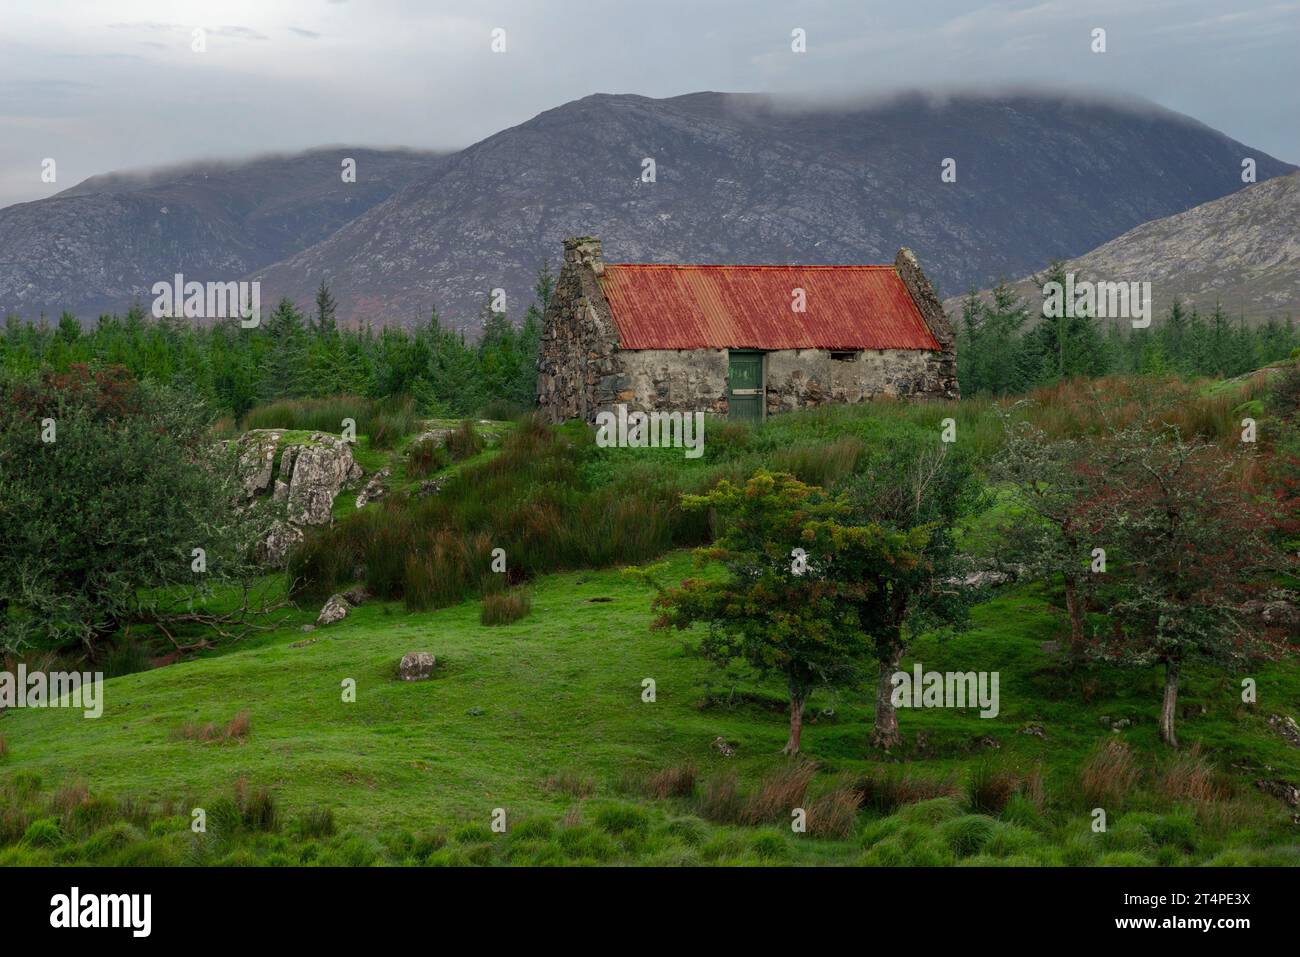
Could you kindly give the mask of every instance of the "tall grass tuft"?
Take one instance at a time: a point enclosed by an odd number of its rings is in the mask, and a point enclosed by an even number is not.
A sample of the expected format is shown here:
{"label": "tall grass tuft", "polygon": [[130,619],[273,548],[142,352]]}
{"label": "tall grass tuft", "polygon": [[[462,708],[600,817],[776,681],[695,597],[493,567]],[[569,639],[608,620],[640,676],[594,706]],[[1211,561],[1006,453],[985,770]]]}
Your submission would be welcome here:
{"label": "tall grass tuft", "polygon": [[520,589],[506,591],[488,592],[482,596],[480,620],[481,624],[488,625],[510,624],[523,618],[529,613],[531,606],[529,594]]}
{"label": "tall grass tuft", "polygon": [[1129,747],[1121,740],[1107,739],[1097,746],[1080,767],[1079,776],[1080,793],[1087,807],[1115,806],[1135,790],[1141,775],[1141,771]]}
{"label": "tall grass tuft", "polygon": [[798,762],[778,769],[766,775],[760,780],[757,791],[745,800],[741,816],[742,822],[749,824],[784,822],[789,820],[792,809],[804,806],[808,787],[815,773],[816,767],[812,762]]}
{"label": "tall grass tuft", "polygon": [[942,797],[956,797],[959,791],[951,776],[939,778],[918,773],[911,765],[905,765],[901,768],[876,768],[858,780],[854,786],[862,805],[883,814],[891,814],[903,806]]}
{"label": "tall grass tuft", "polygon": [[485,446],[485,441],[478,432],[472,420],[467,419],[462,421],[458,428],[446,436],[445,443],[447,451],[453,462],[460,462],[472,457],[480,452]]}
{"label": "tall grass tuft", "polygon": [[240,430],[261,429],[301,430],[341,433],[345,418],[354,420],[359,435],[368,435],[373,448],[392,448],[399,439],[419,429],[419,419],[414,400],[408,396],[390,396],[379,400],[347,395],[323,398],[282,399],[254,408],[246,413],[240,425]]}

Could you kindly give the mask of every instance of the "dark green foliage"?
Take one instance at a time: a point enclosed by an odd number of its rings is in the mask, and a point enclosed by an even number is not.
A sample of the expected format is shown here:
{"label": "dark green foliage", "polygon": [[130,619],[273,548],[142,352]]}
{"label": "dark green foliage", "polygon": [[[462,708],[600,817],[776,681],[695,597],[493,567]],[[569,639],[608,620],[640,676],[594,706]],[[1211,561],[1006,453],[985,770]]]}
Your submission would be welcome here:
{"label": "dark green foliage", "polygon": [[[1028,303],[1002,281],[985,301],[969,293],[957,323],[959,380],[963,396],[1017,394],[1075,377],[1093,377],[1111,374],[1140,374],[1224,377],[1237,376],[1288,357],[1300,344],[1300,333],[1290,316],[1284,321],[1274,318],[1254,327],[1230,318],[1218,303],[1208,317],[1177,301],[1147,328],[1133,328],[1130,319],[1095,319],[1085,316],[1055,318],[1041,316],[1041,300],[1034,296]],[[1037,282],[1064,281],[1064,265],[1055,262]]]}
{"label": "dark green foliage", "polygon": [[[93,329],[82,330],[74,317],[65,314],[53,328],[48,323],[26,324],[13,316],[7,318],[0,339],[0,372],[28,379],[44,368],[66,373],[75,364],[119,364],[138,378],[156,380],[202,398],[210,407],[238,419],[258,404],[282,398],[321,397],[349,394],[374,398],[411,394],[422,415],[470,415],[486,409],[504,418],[535,405],[536,357],[545,297],[529,305],[518,329],[501,313],[486,313],[482,337],[477,344],[467,342],[463,333],[442,329],[435,314],[417,327],[337,329],[333,296],[323,282],[307,318],[287,299],[281,300],[257,328],[245,329],[235,320],[207,325],[172,319],[150,320],[138,306],[121,315],[102,315]],[[554,279],[544,266],[535,289],[537,296],[549,296]],[[357,417],[359,432],[370,433]],[[327,431],[338,432],[336,420]]]}
{"label": "dark green foliage", "polygon": [[[235,468],[229,452],[214,446],[208,432],[209,414],[197,397],[162,385],[137,383],[119,367],[92,372],[81,365],[64,374],[46,373],[35,381],[0,383],[0,650],[15,651],[31,648],[58,650],[79,644],[93,652],[124,623],[164,619],[172,608],[224,581],[242,580],[249,570],[245,546],[252,538],[251,517],[233,512]],[[193,570],[195,548],[205,550],[206,571]],[[185,594],[160,595],[161,586],[174,586]]]}

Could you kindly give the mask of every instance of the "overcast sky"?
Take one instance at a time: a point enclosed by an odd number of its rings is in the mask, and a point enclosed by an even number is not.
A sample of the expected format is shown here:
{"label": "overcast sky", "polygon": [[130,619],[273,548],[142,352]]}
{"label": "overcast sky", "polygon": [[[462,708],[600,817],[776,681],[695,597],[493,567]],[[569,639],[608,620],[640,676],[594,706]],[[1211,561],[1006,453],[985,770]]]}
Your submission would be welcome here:
{"label": "overcast sky", "polygon": [[[50,195],[94,174],[211,157],[227,158],[340,143],[445,148],[461,147],[547,109],[594,92],[630,92],[659,97],[704,90],[840,95],[918,88],[1012,83],[1136,94],[1188,115],[1286,161],[1300,161],[1300,0],[1033,0],[987,3],[952,0],[642,0],[535,0],[452,2],[429,0],[0,0],[0,206]],[[806,30],[807,53],[791,52],[791,31]],[[56,159],[57,183],[41,182],[43,159]],[[1093,28],[1106,29],[1106,53],[1091,52]],[[504,29],[506,52],[492,52],[492,30]],[[195,27],[206,29],[206,51],[193,51]]]}

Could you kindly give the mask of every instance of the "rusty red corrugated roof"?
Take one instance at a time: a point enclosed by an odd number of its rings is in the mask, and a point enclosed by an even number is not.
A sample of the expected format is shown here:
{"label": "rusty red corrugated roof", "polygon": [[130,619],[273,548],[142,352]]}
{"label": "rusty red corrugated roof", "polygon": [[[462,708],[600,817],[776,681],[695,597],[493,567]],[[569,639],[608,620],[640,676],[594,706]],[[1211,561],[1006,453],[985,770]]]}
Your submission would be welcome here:
{"label": "rusty red corrugated roof", "polygon": [[[653,264],[607,264],[601,281],[624,349],[752,348],[765,350],[809,348],[832,349],[940,349],[894,266],[745,266]],[[806,312],[792,311],[793,290],[805,290]]]}

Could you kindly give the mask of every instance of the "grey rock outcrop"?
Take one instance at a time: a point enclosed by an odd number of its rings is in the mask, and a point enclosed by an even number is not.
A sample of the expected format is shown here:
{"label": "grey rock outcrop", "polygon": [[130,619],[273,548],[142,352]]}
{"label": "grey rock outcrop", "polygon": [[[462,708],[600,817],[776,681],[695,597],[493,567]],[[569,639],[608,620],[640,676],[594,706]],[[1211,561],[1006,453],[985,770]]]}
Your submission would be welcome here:
{"label": "grey rock outcrop", "polygon": [[269,567],[281,568],[286,564],[289,553],[304,537],[303,530],[287,522],[277,520],[258,544],[258,560]]}
{"label": "grey rock outcrop", "polygon": [[340,437],[316,431],[304,439],[286,440],[287,430],[261,429],[249,431],[236,440],[239,481],[245,506],[267,499],[282,515],[257,545],[259,560],[273,567],[283,567],[290,551],[303,537],[303,527],[331,524],[333,502],[340,492],[360,481],[364,472],[353,457],[351,445]]}

